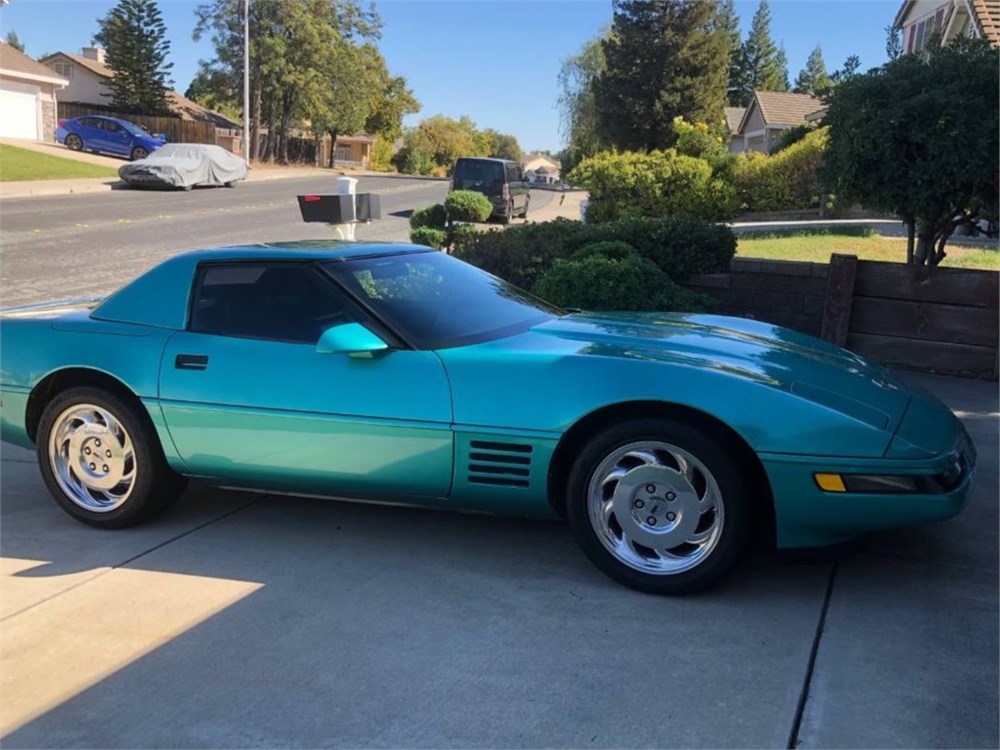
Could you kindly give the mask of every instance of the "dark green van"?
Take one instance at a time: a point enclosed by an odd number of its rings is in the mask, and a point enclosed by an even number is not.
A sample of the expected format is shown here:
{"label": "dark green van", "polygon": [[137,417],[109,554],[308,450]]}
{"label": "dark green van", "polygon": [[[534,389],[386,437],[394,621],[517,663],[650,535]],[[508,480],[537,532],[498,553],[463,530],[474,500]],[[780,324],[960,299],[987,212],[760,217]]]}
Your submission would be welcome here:
{"label": "dark green van", "polygon": [[493,205],[493,212],[490,218],[497,217],[507,224],[516,216],[527,218],[530,199],[530,193],[521,168],[518,162],[496,158],[462,157],[457,160],[452,176],[450,190],[471,190],[485,195]]}

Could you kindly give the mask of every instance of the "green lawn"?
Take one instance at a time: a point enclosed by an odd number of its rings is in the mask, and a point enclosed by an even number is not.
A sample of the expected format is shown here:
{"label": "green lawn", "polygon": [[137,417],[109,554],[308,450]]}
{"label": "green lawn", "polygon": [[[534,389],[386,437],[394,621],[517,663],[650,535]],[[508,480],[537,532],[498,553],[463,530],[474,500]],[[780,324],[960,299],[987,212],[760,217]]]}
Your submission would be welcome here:
{"label": "green lawn", "polygon": [[109,168],[41,153],[0,143],[0,182],[15,181],[77,178],[108,178],[117,177],[117,171]]}
{"label": "green lawn", "polygon": [[[828,233],[805,234],[793,236],[738,234],[737,257],[743,257],[828,263],[832,253],[853,254],[861,260],[873,260],[904,263],[906,258],[906,238],[887,238],[876,235],[860,236],[860,232],[839,233],[832,231]],[[984,249],[968,246],[948,245],[946,249],[947,256],[942,263],[942,267],[957,267],[993,270],[1000,270],[1000,253],[995,249]]]}

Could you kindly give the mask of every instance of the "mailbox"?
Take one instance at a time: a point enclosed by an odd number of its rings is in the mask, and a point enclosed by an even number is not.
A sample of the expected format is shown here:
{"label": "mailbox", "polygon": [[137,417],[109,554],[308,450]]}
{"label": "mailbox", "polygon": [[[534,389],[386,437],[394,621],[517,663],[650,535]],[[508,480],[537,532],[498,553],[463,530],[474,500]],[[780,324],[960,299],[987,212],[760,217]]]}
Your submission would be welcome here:
{"label": "mailbox", "polygon": [[373,193],[362,193],[355,195],[356,201],[356,217],[357,221],[368,221],[381,219],[380,200],[380,195]]}
{"label": "mailbox", "polygon": [[303,221],[309,223],[347,224],[357,220],[354,203],[354,195],[345,194],[341,195],[297,195],[300,210]]}

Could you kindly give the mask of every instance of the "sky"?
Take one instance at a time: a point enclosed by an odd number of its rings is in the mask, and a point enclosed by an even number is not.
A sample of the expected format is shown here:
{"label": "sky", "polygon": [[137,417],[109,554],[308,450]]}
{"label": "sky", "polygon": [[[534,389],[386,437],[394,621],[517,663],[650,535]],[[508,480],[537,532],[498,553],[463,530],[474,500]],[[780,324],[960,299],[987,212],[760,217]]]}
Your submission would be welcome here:
{"label": "sky", "polygon": [[[557,108],[559,66],[612,19],[611,0],[375,0],[384,24],[380,48],[392,73],[405,76],[423,108],[407,118],[409,126],[430,115],[469,116],[481,127],[514,134],[524,150],[559,150],[563,144]],[[816,45],[821,45],[828,70],[839,68],[850,54],[859,55],[863,70],[885,62],[885,29],[900,6],[899,0],[771,0],[772,36],[786,48],[792,81]],[[14,0],[0,9],[0,32],[15,31],[33,58],[58,51],[79,53],[97,30],[97,19],[116,3],[112,0]],[[174,88],[183,93],[197,70],[198,60],[212,58],[211,41],[192,41],[197,0],[159,0],[172,46]],[[737,0],[736,5],[745,34],[757,5],[757,0]]]}

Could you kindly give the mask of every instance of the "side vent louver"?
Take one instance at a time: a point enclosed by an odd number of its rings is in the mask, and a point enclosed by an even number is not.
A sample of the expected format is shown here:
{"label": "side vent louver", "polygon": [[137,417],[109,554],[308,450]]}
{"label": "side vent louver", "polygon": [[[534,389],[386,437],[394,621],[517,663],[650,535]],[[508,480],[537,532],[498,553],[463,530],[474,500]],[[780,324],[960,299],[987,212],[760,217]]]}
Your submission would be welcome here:
{"label": "side vent louver", "polygon": [[530,482],[532,446],[528,445],[485,441],[472,441],[471,446],[468,481],[474,484],[480,484],[516,487],[528,487]]}

